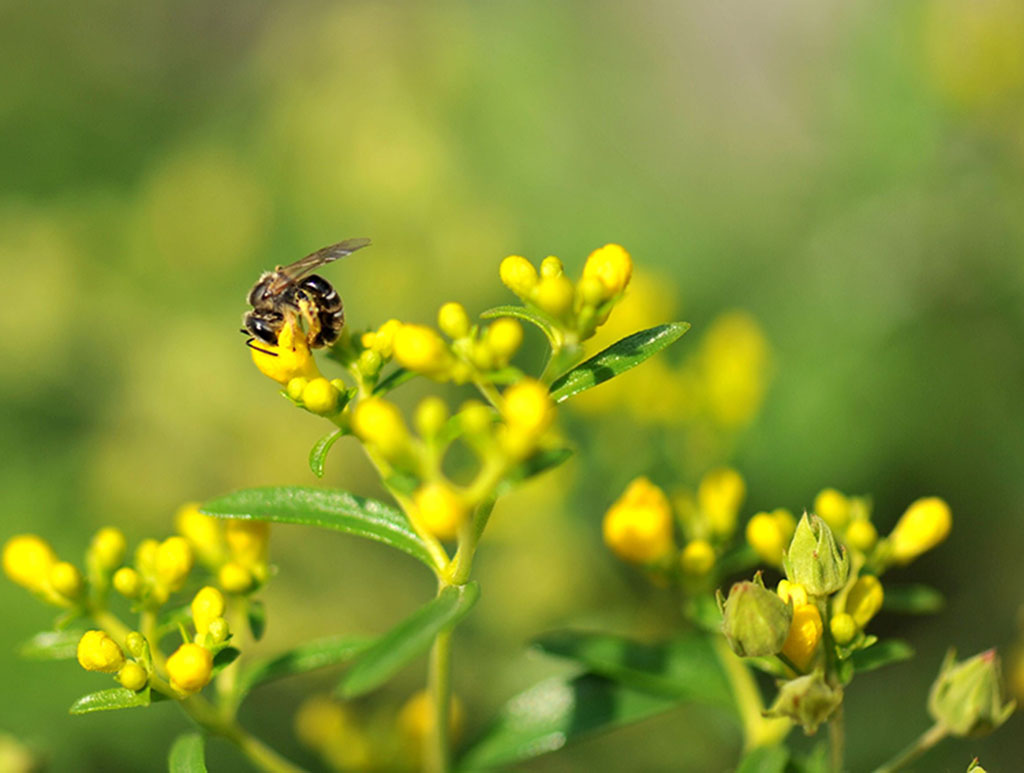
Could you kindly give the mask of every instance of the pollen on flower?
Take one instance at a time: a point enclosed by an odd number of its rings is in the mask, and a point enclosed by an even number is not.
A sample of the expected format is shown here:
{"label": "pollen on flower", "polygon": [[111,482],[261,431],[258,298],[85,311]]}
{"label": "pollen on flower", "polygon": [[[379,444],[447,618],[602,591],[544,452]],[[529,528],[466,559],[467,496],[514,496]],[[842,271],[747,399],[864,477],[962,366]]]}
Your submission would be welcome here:
{"label": "pollen on flower", "polygon": [[277,345],[255,342],[250,350],[254,364],[265,375],[283,385],[287,385],[292,379],[300,376],[309,379],[318,378],[320,374],[310,351],[306,338],[297,321],[291,320],[284,325],[278,335]]}

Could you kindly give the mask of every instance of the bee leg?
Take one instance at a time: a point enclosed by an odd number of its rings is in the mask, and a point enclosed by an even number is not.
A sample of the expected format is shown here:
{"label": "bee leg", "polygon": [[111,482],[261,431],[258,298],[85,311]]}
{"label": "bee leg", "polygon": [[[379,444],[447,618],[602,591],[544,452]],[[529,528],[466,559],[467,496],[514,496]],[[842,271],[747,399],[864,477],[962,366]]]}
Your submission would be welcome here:
{"label": "bee leg", "polygon": [[252,341],[256,340],[254,336],[246,341],[246,345],[250,348],[270,356],[278,356],[276,353],[268,351],[259,347],[254,345]]}

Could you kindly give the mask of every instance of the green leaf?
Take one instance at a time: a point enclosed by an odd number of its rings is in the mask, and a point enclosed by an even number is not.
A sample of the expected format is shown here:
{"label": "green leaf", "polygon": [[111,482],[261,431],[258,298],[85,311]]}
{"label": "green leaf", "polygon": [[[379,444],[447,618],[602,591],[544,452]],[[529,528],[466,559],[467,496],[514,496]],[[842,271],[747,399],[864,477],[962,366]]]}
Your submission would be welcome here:
{"label": "green leaf", "polygon": [[528,479],[561,465],[573,455],[573,450],[568,448],[544,449],[534,454],[515,467],[506,477],[498,487],[496,492],[499,496],[503,496],[516,485]]}
{"label": "green leaf", "polygon": [[187,733],[179,736],[172,745],[169,753],[168,764],[169,773],[207,773],[205,758],[204,737],[199,733]]}
{"label": "green leaf", "polygon": [[755,748],[744,756],[734,773],[784,773],[790,757],[789,750],[783,745],[772,746]]}
{"label": "green leaf", "polygon": [[561,402],[577,394],[600,384],[635,367],[677,340],[691,327],[686,321],[660,325],[631,335],[622,339],[559,377],[550,388],[551,395],[555,402]]}
{"label": "green leaf", "polygon": [[19,646],[18,652],[21,657],[34,660],[64,660],[76,658],[78,642],[86,631],[79,629],[64,629],[66,630],[40,632]]}
{"label": "green leaf", "polygon": [[915,654],[913,648],[905,641],[897,639],[889,639],[878,642],[867,648],[859,650],[851,655],[850,660],[856,672],[861,673],[874,670],[889,664],[908,660]]}
{"label": "green leaf", "polygon": [[324,474],[324,468],[327,455],[337,440],[345,434],[345,431],[339,428],[319,439],[312,448],[309,455],[309,465],[311,470],[317,478],[322,478]]}
{"label": "green leaf", "polygon": [[223,648],[214,655],[213,660],[213,675],[217,674],[236,660],[241,654],[240,650],[234,647],[229,646]]}
{"label": "green leaf", "polygon": [[123,687],[109,689],[86,695],[79,699],[70,707],[69,712],[74,715],[92,713],[92,712],[149,706],[150,702],[150,691],[148,687],[138,692],[133,691]]}
{"label": "green leaf", "polygon": [[529,322],[539,328],[545,335],[553,346],[558,346],[558,341],[551,320],[537,311],[526,307],[510,305],[502,305],[486,310],[479,316],[483,319],[494,319],[504,317],[510,317]]}
{"label": "green leaf", "polygon": [[941,592],[929,586],[922,584],[890,585],[886,584],[884,588],[883,611],[906,614],[933,614],[941,610],[945,605],[945,600]]}
{"label": "green leaf", "polygon": [[434,563],[424,543],[401,512],[381,502],[357,496],[344,491],[303,487],[264,487],[243,490],[206,502],[201,512],[221,517],[264,520],[277,523],[308,525],[335,530],[381,542],[403,551],[433,568]]}
{"label": "green leaf", "polygon": [[242,671],[239,678],[239,689],[241,694],[245,694],[256,686],[274,680],[349,661],[367,649],[375,641],[371,637],[351,635],[340,635],[313,640],[300,645],[284,653],[269,659],[253,662]]}
{"label": "green leaf", "polygon": [[339,686],[339,693],[346,698],[356,697],[372,690],[384,683],[405,665],[428,648],[437,634],[453,626],[470,610],[479,597],[479,587],[475,581],[461,586],[447,586],[436,597],[382,636],[359,657],[343,678]]}
{"label": "green leaf", "polygon": [[570,680],[555,678],[541,683],[514,697],[506,703],[498,718],[459,760],[458,770],[472,771],[502,767],[558,750],[568,743],[586,735],[639,721],[677,706],[679,701],[634,690],[594,674],[586,674]]}
{"label": "green leaf", "polygon": [[265,633],[266,625],[266,615],[265,606],[262,601],[252,599],[249,601],[246,613],[247,619],[252,637],[254,641],[260,641]]}
{"label": "green leaf", "polygon": [[663,643],[647,644],[611,634],[568,631],[557,631],[540,636],[533,644],[547,653],[579,662],[590,671],[635,689],[663,696],[731,707],[734,700],[729,684],[707,636],[695,633]]}
{"label": "green leaf", "polygon": [[382,396],[416,377],[419,373],[399,367],[376,385],[372,391],[372,396]]}

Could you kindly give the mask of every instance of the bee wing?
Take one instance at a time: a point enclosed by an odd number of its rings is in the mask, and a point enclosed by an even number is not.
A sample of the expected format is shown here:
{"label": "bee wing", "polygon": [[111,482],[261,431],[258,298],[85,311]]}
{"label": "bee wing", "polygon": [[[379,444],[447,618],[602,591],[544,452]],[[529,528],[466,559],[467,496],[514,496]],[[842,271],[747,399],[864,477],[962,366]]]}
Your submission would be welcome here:
{"label": "bee wing", "polygon": [[291,280],[296,280],[316,269],[320,266],[338,259],[347,255],[370,244],[370,239],[364,238],[354,238],[324,247],[279,270],[283,274]]}

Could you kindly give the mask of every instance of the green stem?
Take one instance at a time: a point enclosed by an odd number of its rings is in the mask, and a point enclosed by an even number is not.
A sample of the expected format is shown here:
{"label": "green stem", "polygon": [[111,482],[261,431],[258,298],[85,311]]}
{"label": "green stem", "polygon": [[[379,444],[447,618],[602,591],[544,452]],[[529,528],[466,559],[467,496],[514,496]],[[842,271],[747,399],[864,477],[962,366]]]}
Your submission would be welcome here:
{"label": "green stem", "polygon": [[493,384],[477,379],[473,383],[480,392],[495,409],[501,411],[503,401],[501,396],[497,389]]}
{"label": "green stem", "polygon": [[757,747],[777,745],[787,735],[792,726],[791,720],[783,718],[767,718],[763,716],[764,708],[760,692],[751,672],[738,656],[732,651],[723,636],[713,636],[712,643],[716,654],[730,683],[743,726],[745,752]]}
{"label": "green stem", "polygon": [[449,734],[451,695],[451,643],[452,629],[437,634],[430,653],[428,680],[428,686],[433,713],[433,721],[427,740],[424,763],[424,769],[430,773],[447,773],[450,768]]}
{"label": "green stem", "polygon": [[833,773],[842,773],[844,756],[845,739],[844,728],[843,707],[841,703],[829,719],[828,727],[830,754],[830,760]]}
{"label": "green stem", "polygon": [[948,733],[947,728],[939,723],[936,723],[905,749],[896,756],[876,769],[873,773],[894,773],[915,760],[946,737]]}

